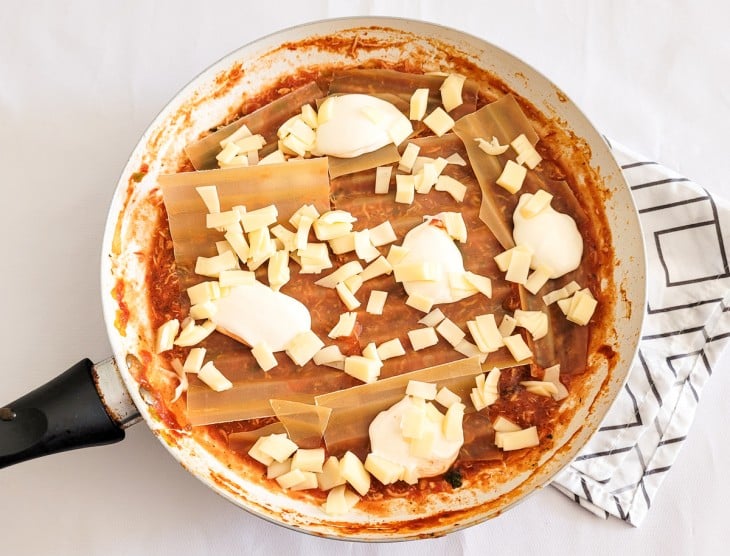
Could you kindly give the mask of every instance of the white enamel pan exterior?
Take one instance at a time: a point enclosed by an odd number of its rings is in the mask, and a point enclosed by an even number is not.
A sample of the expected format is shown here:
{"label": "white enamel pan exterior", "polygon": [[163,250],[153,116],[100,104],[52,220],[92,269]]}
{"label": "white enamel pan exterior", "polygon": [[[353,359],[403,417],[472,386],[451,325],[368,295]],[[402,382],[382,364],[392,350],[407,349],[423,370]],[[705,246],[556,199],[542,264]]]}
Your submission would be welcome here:
{"label": "white enamel pan exterior", "polygon": [[[110,209],[103,245],[101,277],[105,318],[114,353],[126,385],[146,422],[176,459],[194,475],[230,501],[266,519],[313,534],[351,540],[387,541],[440,535],[492,518],[543,485],[572,459],[596,428],[623,384],[638,343],[645,299],[644,251],[637,214],[628,187],[602,136],[558,88],[525,63],[480,39],[458,31],[423,22],[386,18],[350,18],[317,22],[285,30],[263,38],[228,55],[195,78],[160,113],[142,137],[123,172]],[[563,448],[523,482],[502,497],[487,493],[464,493],[458,498],[439,500],[419,510],[393,508],[388,516],[373,517],[357,511],[336,521],[324,514],[319,507],[290,497],[232,473],[183,432],[172,441],[164,423],[151,411],[144,399],[145,395],[129,370],[128,362],[140,357],[140,339],[149,334],[145,295],[127,299],[131,316],[123,336],[115,324],[119,307],[113,291],[119,279],[142,292],[145,286],[145,260],[135,254],[146,249],[154,223],[143,201],[160,173],[174,171],[183,146],[205,130],[219,123],[244,90],[257,91],[281,76],[305,65],[320,62],[354,62],[348,49],[336,54],[306,48],[278,49],[283,43],[297,43],[314,36],[354,37],[364,27],[382,39],[392,39],[393,48],[358,52],[361,61],[371,56],[395,60],[408,53],[408,48],[431,49],[435,58],[444,57],[439,45],[456,49],[480,67],[501,77],[516,92],[531,101],[539,110],[567,122],[574,133],[586,141],[592,154],[590,164],[597,170],[610,194],[606,207],[617,259],[614,276],[620,296],[615,308],[615,348],[620,357],[616,368],[600,388],[592,406],[580,416],[581,423]],[[222,91],[217,77],[240,64],[243,76],[229,91]],[[149,164],[149,172],[138,184],[130,179],[143,163]],[[597,372],[596,381],[604,382],[604,376]],[[426,519],[439,514],[441,519]]]}

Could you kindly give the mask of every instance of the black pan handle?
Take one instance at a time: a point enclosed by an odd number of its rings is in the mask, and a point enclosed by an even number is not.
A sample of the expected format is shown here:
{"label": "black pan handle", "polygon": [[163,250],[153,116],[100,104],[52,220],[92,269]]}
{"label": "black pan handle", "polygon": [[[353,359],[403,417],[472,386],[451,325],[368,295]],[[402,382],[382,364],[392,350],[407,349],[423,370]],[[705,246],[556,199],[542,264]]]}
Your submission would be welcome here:
{"label": "black pan handle", "polygon": [[[122,440],[125,436],[124,428],[139,418],[135,408],[132,415],[127,414],[127,422],[120,422],[118,413],[110,406],[99,386],[100,377],[98,370],[89,359],[84,359],[51,381],[6,406],[0,406],[0,468],[45,455],[84,447],[114,443]],[[116,372],[113,362],[104,362],[109,366]]]}

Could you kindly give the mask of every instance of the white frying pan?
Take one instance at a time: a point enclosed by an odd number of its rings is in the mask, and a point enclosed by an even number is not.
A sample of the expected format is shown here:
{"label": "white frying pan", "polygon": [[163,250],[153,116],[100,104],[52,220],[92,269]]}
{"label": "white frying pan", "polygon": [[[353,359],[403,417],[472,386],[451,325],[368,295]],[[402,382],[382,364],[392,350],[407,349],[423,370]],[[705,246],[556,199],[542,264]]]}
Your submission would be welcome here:
{"label": "white frying pan", "polygon": [[[142,137],[123,172],[110,209],[104,239],[101,278],[104,312],[115,359],[94,365],[86,359],[40,389],[0,409],[0,467],[46,454],[83,446],[118,441],[124,437],[123,429],[142,418],[183,466],[222,496],[259,516],[301,531],[350,540],[398,540],[439,535],[480,522],[500,513],[546,483],[573,458],[595,430],[623,384],[639,340],[645,297],[645,260],[637,214],[627,186],[601,135],[559,89],[526,64],[484,41],[461,32],[423,22],[386,18],[350,18],[312,23],[275,33],[233,52],[194,79],[161,112]],[[130,293],[145,290],[146,259],[137,255],[148,250],[155,225],[154,212],[146,200],[160,173],[175,171],[184,145],[223,119],[242,94],[259,91],[282,76],[312,64],[351,64],[377,58],[392,61],[410,58],[428,59],[447,67],[456,56],[500,77],[509,88],[584,140],[590,151],[590,164],[609,192],[605,206],[615,250],[614,281],[621,296],[616,299],[612,345],[619,357],[611,372],[599,367],[593,372],[592,393],[556,445],[561,446],[546,457],[537,469],[497,488],[465,488],[412,507],[398,499],[383,501],[377,515],[357,510],[336,520],[323,513],[318,505],[263,486],[253,475],[233,473],[185,431],[170,431],[152,401],[148,386],[135,380],[135,366],[147,358],[148,343],[153,336],[147,318],[147,296]],[[133,178],[145,163],[150,169],[140,182]],[[119,285],[125,284],[124,307],[120,307]],[[312,37],[328,37],[324,42]]]}

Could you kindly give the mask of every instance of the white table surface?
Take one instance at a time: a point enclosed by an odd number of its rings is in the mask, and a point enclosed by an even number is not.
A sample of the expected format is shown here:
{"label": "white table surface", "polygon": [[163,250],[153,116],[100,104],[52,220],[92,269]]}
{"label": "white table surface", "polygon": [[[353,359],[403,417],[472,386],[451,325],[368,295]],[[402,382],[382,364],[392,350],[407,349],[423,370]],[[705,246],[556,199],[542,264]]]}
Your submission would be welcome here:
{"label": "white table surface", "polygon": [[[145,128],[163,105],[194,75],[236,47],[281,28],[329,16],[360,15],[406,16],[445,24],[478,35],[516,54],[559,84],[605,134],[695,179],[710,191],[730,198],[728,125],[730,121],[730,42],[727,38],[728,3],[690,0],[641,2],[468,2],[375,0],[355,2],[237,2],[0,2],[0,159],[2,163],[0,236],[3,242],[0,299],[2,311],[0,402],[10,402],[85,356],[99,361],[111,353],[102,319],[98,275],[100,245],[108,203],[125,160]],[[264,522],[227,503],[179,467],[143,424],[132,428],[121,444],[51,456],[0,471],[0,553],[9,555],[46,554],[420,554],[551,553],[725,554],[730,541],[724,502],[730,497],[727,401],[730,397],[729,354],[725,355],[704,392],[692,432],[642,527],[637,530],[619,521],[597,519],[549,487],[500,518],[446,538],[393,545],[364,545],[314,539]]]}

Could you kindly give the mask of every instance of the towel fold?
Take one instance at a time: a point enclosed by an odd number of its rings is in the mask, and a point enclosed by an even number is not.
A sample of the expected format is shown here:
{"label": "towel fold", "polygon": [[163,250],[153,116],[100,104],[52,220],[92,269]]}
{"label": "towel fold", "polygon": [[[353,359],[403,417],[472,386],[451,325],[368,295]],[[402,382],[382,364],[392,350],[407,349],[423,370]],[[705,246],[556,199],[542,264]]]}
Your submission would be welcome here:
{"label": "towel fold", "polygon": [[655,162],[650,161],[613,142],[611,147],[631,189],[640,217],[647,254],[647,312],[637,355],[632,365],[627,382],[596,433],[573,462],[556,476],[552,485],[588,510],[601,517],[616,516],[636,527],[645,518],[664,478],[677,457],[691,425],[702,390],[730,337],[730,275],[727,246],[730,242],[730,206],[721,199],[715,198],[699,185]]}

